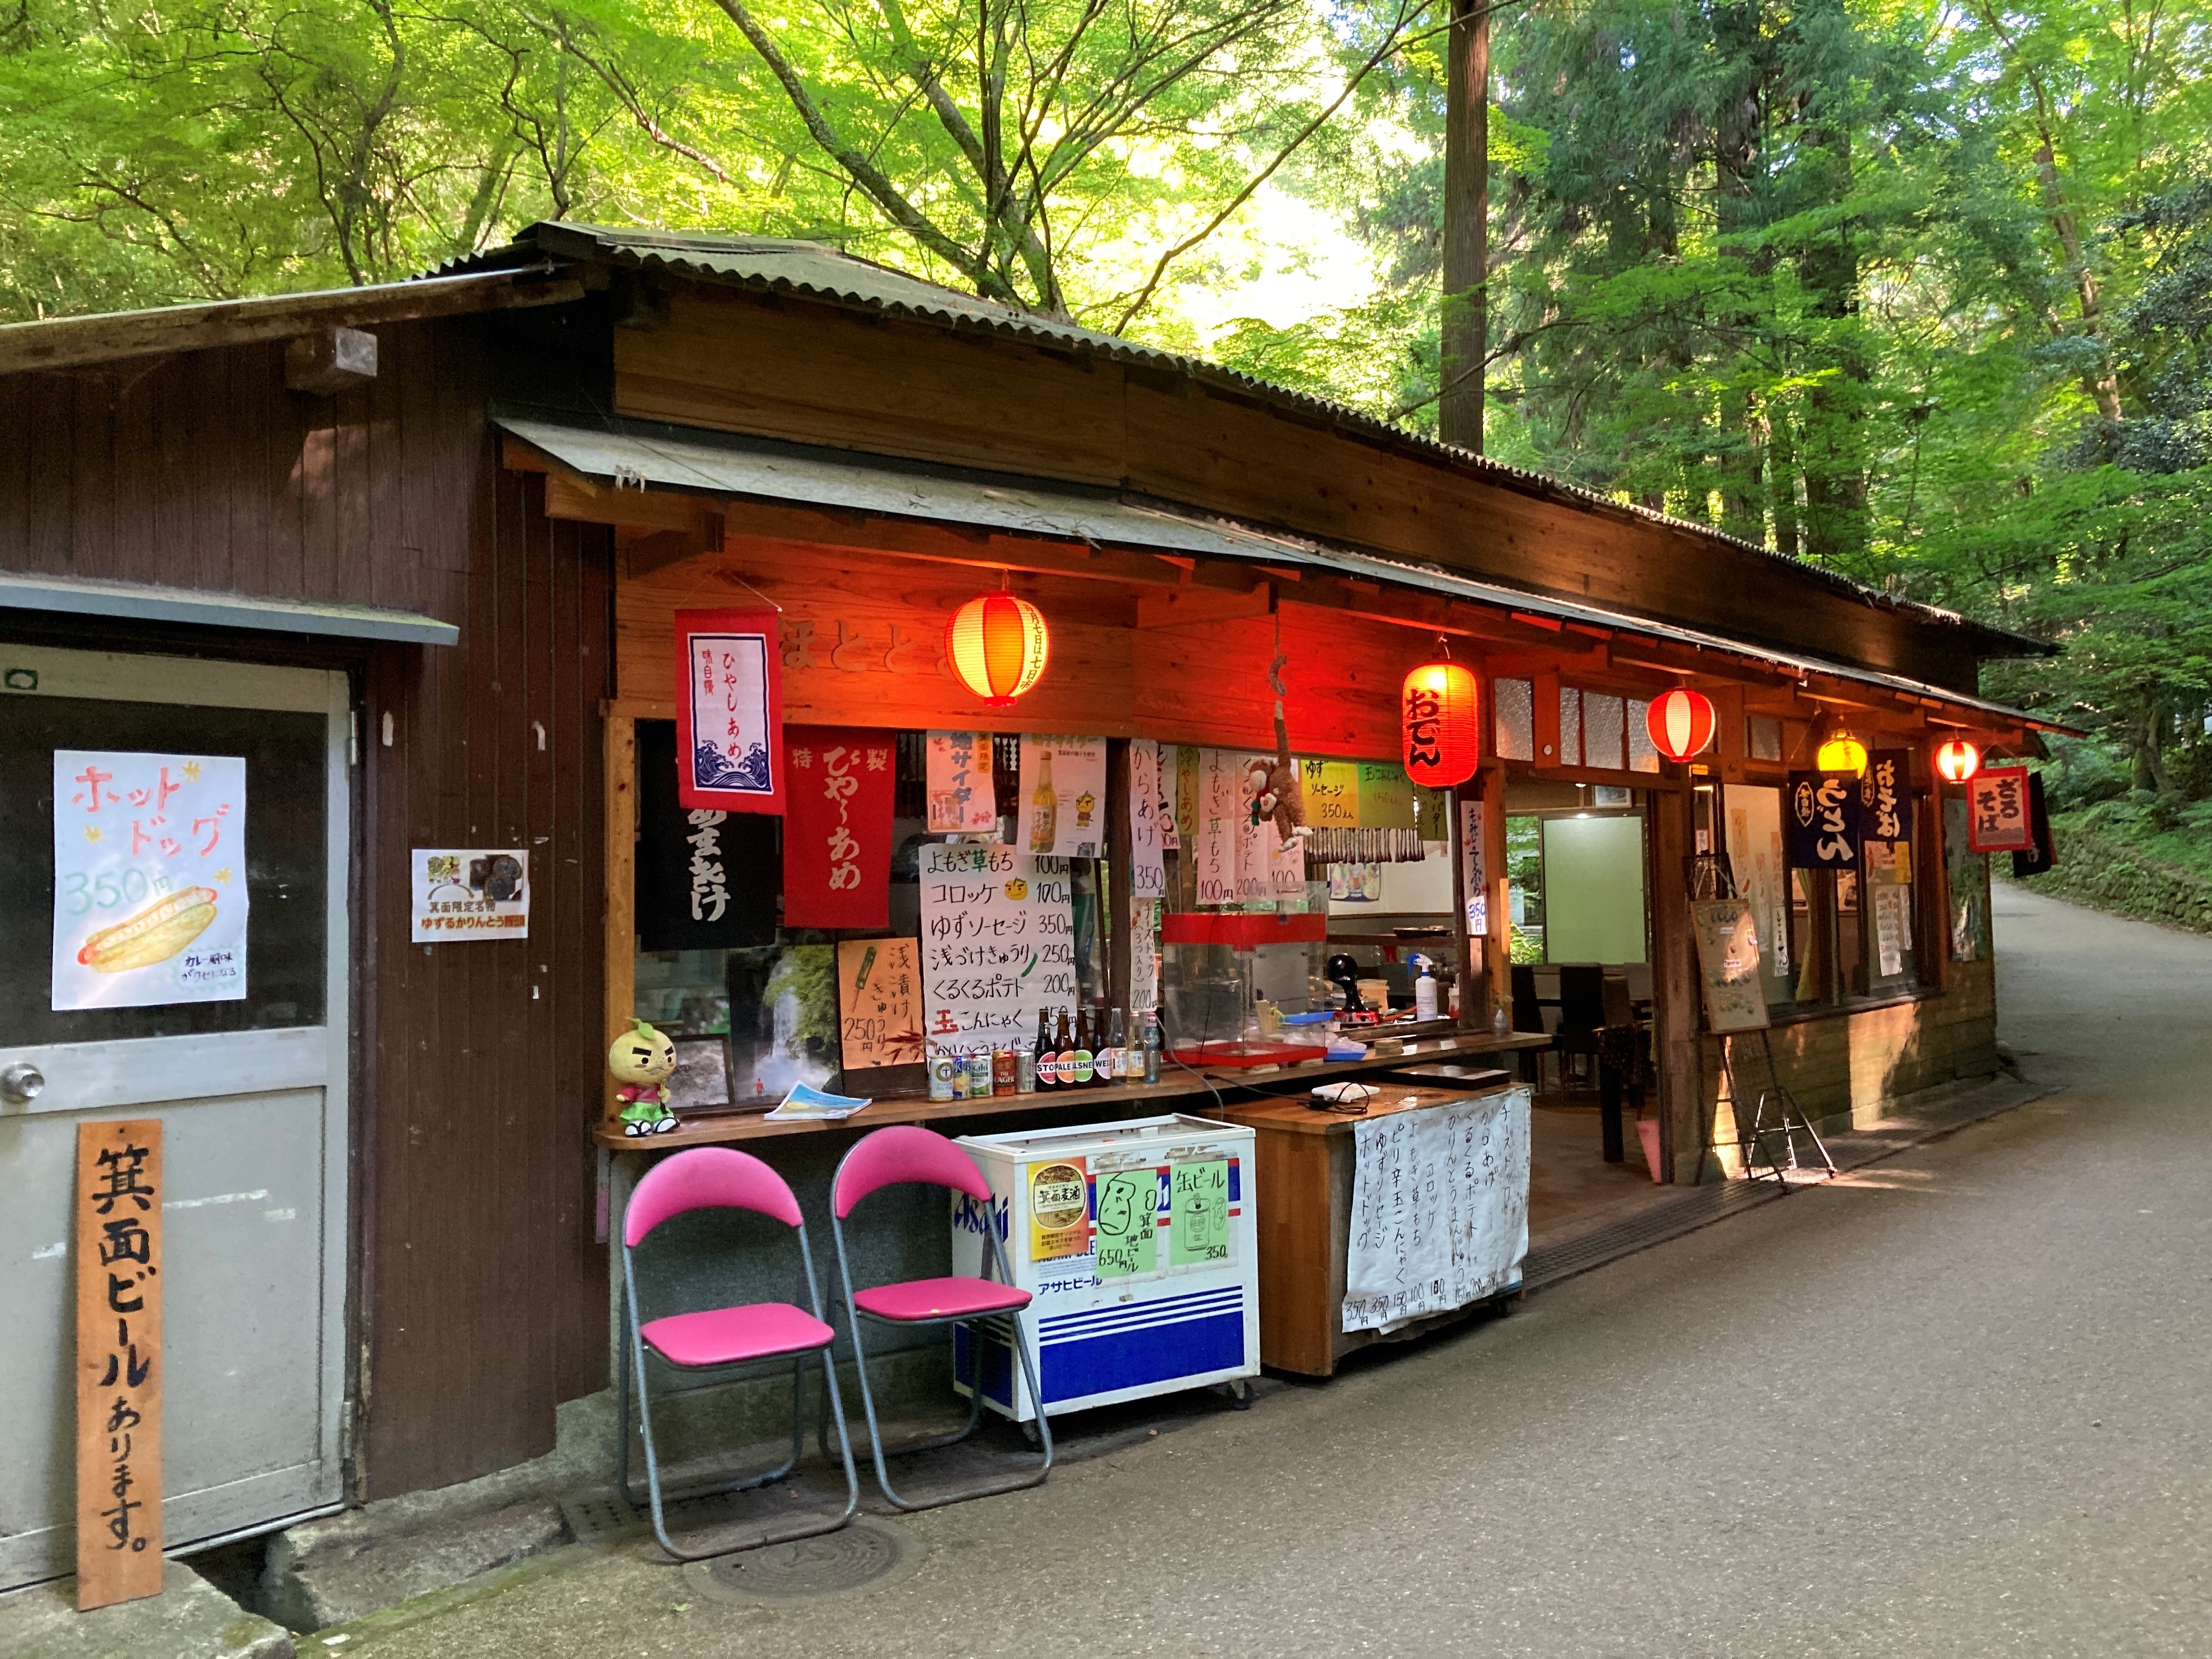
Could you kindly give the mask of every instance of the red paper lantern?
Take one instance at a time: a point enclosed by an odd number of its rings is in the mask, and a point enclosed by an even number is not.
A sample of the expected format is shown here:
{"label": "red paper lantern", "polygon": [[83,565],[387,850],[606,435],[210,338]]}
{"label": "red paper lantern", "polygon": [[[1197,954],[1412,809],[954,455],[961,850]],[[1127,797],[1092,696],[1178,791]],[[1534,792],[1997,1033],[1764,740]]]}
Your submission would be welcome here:
{"label": "red paper lantern", "polygon": [[1715,708],[1710,699],[1696,690],[1678,687],[1664,693],[1648,705],[1646,718],[1648,733],[1656,751],[1672,762],[1683,762],[1705,750],[1712,741],[1716,723]]}
{"label": "red paper lantern", "polygon": [[1981,757],[1976,745],[1962,738],[1954,738],[1943,743],[1936,751],[1936,768],[1946,781],[1954,783],[1962,783],[1972,778],[1980,769]]}
{"label": "red paper lantern", "polygon": [[1422,664],[1406,675],[1401,691],[1401,725],[1405,767],[1413,781],[1431,787],[1454,787],[1473,776],[1480,764],[1482,750],[1479,683],[1473,671],[1462,664],[1445,660]]}
{"label": "red paper lantern", "polygon": [[1006,708],[1036,684],[1047,665],[1049,640],[1046,622],[1037,607],[1004,591],[983,595],[961,606],[948,622],[945,638],[946,656],[961,683],[991,708]]}

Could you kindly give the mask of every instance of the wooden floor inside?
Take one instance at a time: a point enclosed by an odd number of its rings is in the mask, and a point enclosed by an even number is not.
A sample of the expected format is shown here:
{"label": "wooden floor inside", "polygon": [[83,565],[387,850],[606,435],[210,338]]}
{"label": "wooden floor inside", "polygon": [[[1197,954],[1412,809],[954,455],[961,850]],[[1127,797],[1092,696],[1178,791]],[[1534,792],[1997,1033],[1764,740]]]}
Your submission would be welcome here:
{"label": "wooden floor inside", "polygon": [[1624,1122],[1625,1162],[1614,1165],[1603,1161],[1599,1109],[1595,1093],[1546,1094],[1534,1100],[1529,1222],[1532,1243],[1580,1231],[1601,1218],[1611,1222],[1676,1195],[1674,1189],[1650,1180],[1633,1120]]}

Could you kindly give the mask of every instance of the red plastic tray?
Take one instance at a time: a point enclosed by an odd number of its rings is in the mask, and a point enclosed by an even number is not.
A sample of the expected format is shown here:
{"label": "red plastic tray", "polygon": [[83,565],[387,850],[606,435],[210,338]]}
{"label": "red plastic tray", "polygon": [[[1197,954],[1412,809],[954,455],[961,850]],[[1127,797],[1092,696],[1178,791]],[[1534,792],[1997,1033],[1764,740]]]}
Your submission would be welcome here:
{"label": "red plastic tray", "polygon": [[1326,1045],[1300,1044],[1280,1041],[1243,1042],[1234,1040],[1218,1040],[1197,1044],[1176,1043],[1172,1051],[1176,1060],[1188,1066],[1245,1069],[1264,1066],[1289,1065],[1326,1058]]}

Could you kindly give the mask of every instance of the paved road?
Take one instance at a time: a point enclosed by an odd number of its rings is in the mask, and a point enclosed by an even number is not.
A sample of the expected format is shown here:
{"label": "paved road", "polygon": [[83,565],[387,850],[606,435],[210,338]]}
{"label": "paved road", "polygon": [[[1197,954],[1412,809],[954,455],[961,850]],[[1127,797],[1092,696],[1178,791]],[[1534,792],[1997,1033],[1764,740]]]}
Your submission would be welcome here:
{"label": "paved road", "polygon": [[386,1659],[489,1659],[501,1655],[1177,1655],[1279,1654],[2106,1656],[2212,1654],[2212,1444],[2209,1073],[2212,1064],[2212,942],[2109,919],[2003,889],[1996,905],[2006,1040],[2060,1093],[1821,1189],[1745,1215],[1540,1295],[1509,1321],[1055,1475],[1046,1489],[915,1518],[928,1558],[911,1578],[868,1594],[779,1607],[731,1606],[629,1554],[569,1551],[557,1572],[347,1649]]}

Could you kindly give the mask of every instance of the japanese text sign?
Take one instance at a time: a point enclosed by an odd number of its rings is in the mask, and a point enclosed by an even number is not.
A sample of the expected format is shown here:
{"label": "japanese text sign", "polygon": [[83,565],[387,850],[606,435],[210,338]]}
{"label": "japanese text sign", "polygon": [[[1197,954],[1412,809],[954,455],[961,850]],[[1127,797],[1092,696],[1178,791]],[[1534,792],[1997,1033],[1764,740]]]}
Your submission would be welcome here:
{"label": "japanese text sign", "polygon": [[988,732],[931,731],[926,739],[927,828],[930,834],[994,832],[997,826],[991,736]]}
{"label": "japanese text sign", "polygon": [[1358,827],[1364,829],[1413,830],[1418,827],[1414,787],[1403,766],[1397,763],[1356,762]]}
{"label": "japanese text sign", "polygon": [[1003,845],[926,844],[918,848],[925,1037],[937,1050],[959,1053],[1025,1044],[1033,1038],[1040,1010],[1072,1008],[1077,999],[1070,881],[1065,861],[1020,854]]}
{"label": "japanese text sign", "polygon": [[922,1062],[926,1057],[922,1035],[919,940],[902,938],[843,941],[837,947],[836,970],[841,1015],[842,1064],[845,1072]]}
{"label": "japanese text sign", "polygon": [[684,807],[778,813],[784,810],[784,781],[779,769],[781,721],[778,614],[772,607],[746,610],[679,611],[675,615],[678,799]]}
{"label": "japanese text sign", "polygon": [[242,757],[58,750],[54,751],[54,867],[52,1006],[56,1011],[244,1000],[247,990],[246,764]]}
{"label": "japanese text sign", "polygon": [[530,900],[526,849],[416,849],[410,851],[411,942],[429,943],[476,939],[520,939],[527,938]]}
{"label": "japanese text sign", "polygon": [[78,1610],[160,1594],[163,1578],[161,1298],[163,1167],[161,1121],[85,1122],[78,1125],[73,1247],[76,1269],[76,1463]]}
{"label": "japanese text sign", "polygon": [[1910,752],[1903,750],[1877,750],[1872,753],[1862,785],[1863,832],[1868,839],[1888,842],[1905,841],[1911,837],[1911,801]]}
{"label": "japanese text sign", "polygon": [[1024,736],[1021,742],[1016,844],[1037,856],[1096,858],[1103,854],[1106,842],[1106,742],[1104,738],[1051,736]]}
{"label": "japanese text sign", "polygon": [[1709,1029],[1718,1034],[1767,1028],[1770,1022],[1761,976],[1761,956],[1752,902],[1745,897],[1698,902],[1692,906],[1693,929]]}
{"label": "japanese text sign", "polygon": [[1130,887],[1133,898],[1161,898],[1166,892],[1163,842],[1162,791],[1160,786],[1160,751],[1158,744],[1140,738],[1129,744]]}
{"label": "japanese text sign", "polygon": [[1795,868],[1855,870],[1858,863],[1861,831],[1861,791],[1859,780],[1830,774],[1790,772],[1784,802],[1785,841],[1789,864]]}
{"label": "japanese text sign", "polygon": [[775,941],[778,888],[764,873],[780,866],[781,822],[774,817],[682,806],[678,800],[674,722],[641,720],[635,723],[637,820],[635,842],[635,921],[638,947],[647,951],[765,947]]}
{"label": "japanese text sign", "polygon": [[787,928],[880,928],[888,925],[896,743],[890,731],[793,726],[784,733],[787,799],[783,844],[784,925]]}
{"label": "japanese text sign", "polygon": [[1180,851],[1180,823],[1179,779],[1181,775],[1180,750],[1178,745],[1158,744],[1156,776],[1158,787],[1158,822],[1163,851]]}
{"label": "japanese text sign", "polygon": [[1184,836],[1184,845],[1194,860],[1196,902],[1200,905],[1220,905],[1237,902],[1238,835],[1243,809],[1238,782],[1242,775],[1237,755],[1228,750],[1208,749],[1195,751],[1196,763],[1194,822]]}
{"label": "japanese text sign", "polygon": [[2029,811],[2029,770],[2025,765],[1982,768],[1966,784],[1969,809],[1969,848],[1976,853],[2028,851],[2034,847],[2033,823]]}
{"label": "japanese text sign", "polygon": [[1358,798],[1359,769],[1355,763],[1309,759],[1299,762],[1307,822],[1318,829],[1354,829],[1359,826]]}

